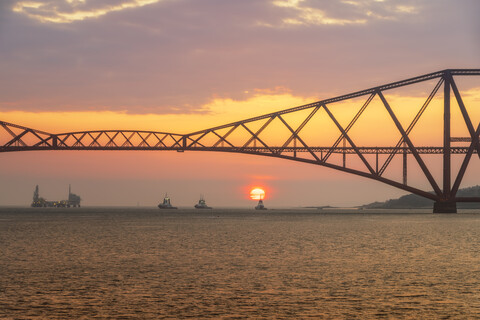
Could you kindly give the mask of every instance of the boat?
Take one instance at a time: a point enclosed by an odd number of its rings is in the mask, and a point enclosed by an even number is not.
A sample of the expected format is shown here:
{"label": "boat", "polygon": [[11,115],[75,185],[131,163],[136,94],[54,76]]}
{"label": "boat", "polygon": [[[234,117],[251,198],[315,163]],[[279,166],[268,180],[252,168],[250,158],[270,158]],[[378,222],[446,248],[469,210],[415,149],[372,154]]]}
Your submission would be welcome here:
{"label": "boat", "polygon": [[212,209],[212,207],[207,206],[205,201],[203,197],[204,196],[201,196],[198,202],[194,207],[197,209]]}
{"label": "boat", "polygon": [[161,209],[177,209],[177,207],[172,206],[171,203],[170,199],[166,193],[165,196],[163,200],[163,203],[161,203],[157,206]]}
{"label": "boat", "polygon": [[259,200],[258,204],[257,205],[256,207],[255,205],[255,210],[267,210],[267,209],[264,205],[263,200]]}

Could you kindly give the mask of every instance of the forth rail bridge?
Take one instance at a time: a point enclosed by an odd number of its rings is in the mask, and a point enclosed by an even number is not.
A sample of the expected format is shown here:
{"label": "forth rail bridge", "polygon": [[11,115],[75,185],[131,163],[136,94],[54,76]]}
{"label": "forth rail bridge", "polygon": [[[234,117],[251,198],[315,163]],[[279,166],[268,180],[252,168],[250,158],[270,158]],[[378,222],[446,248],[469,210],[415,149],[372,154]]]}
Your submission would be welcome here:
{"label": "forth rail bridge", "polygon": [[[266,156],[279,158],[323,166],[375,180],[429,199],[434,201],[433,213],[453,213],[457,211],[457,202],[480,202],[480,197],[458,197],[457,192],[473,155],[480,157],[480,146],[479,142],[480,124],[474,124],[469,113],[456,83],[457,78],[480,76],[480,69],[448,69],[324,100],[186,134],[179,134],[164,132],[125,130],[104,130],[58,133],[50,133],[6,122],[0,120],[0,152],[48,150],[174,150],[179,152],[190,151],[210,151],[231,152]],[[393,128],[400,138],[388,146],[365,146],[356,144],[350,133],[375,97],[391,120]],[[414,85],[422,82],[433,83],[433,88],[423,104],[412,114],[416,114],[408,125],[404,127],[383,93],[396,88]],[[438,126],[443,127],[442,142],[437,146],[417,146],[412,143],[411,133],[431,102],[443,89],[443,117]],[[312,145],[305,130],[319,116],[326,118],[335,129],[338,138],[328,145]],[[341,121],[332,114],[333,103],[351,100],[354,105],[361,97],[365,97],[356,110],[347,125],[341,125]],[[451,102],[455,99],[468,133],[466,137],[451,137]],[[407,159],[415,164],[427,182],[422,187],[414,186],[408,183]],[[267,131],[275,122],[288,132],[281,142],[270,143],[273,134]],[[433,175],[433,164],[428,165],[424,158],[431,155],[437,155],[441,160],[443,171],[440,178]],[[399,159],[403,165],[393,166],[394,170],[399,172],[395,179],[384,174],[394,158]],[[459,170],[452,176],[452,155],[461,156]],[[321,127],[315,127],[315,132],[321,135],[332,135]],[[289,118],[292,114],[302,117],[301,121],[295,121],[295,126]],[[478,105],[468,107],[477,111]]]}

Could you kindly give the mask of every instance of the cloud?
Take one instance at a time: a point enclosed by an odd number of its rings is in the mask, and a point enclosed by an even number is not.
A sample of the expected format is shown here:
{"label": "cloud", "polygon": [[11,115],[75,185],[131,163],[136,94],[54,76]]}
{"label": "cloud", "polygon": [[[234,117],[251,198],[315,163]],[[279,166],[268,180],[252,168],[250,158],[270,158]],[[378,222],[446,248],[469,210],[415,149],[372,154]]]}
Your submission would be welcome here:
{"label": "cloud", "polygon": [[[12,8],[26,1],[0,2],[0,110],[49,111],[78,111],[99,110],[137,114],[204,114],[203,106],[215,99],[247,100],[256,89],[273,90],[284,88],[294,96],[326,98],[441,69],[478,66],[477,46],[474,12],[478,12],[478,2],[471,2],[470,6],[459,6],[452,3],[422,0],[386,1],[323,0],[286,2],[267,0],[226,1],[222,0],[162,0],[155,4],[112,12],[95,18],[86,18],[70,23],[41,23],[33,16],[12,12]],[[42,10],[33,8],[25,10],[40,17],[56,17],[56,13],[91,12],[130,3],[145,4],[131,0],[74,1],[31,0],[30,3],[42,3]],[[320,12],[331,21],[368,21],[362,24],[353,23],[326,25],[313,16]],[[398,6],[413,7],[423,14],[401,13],[414,9],[398,8]],[[285,24],[284,19],[297,19],[301,24]],[[312,17],[305,17],[306,12],[312,12]]]}
{"label": "cloud", "polygon": [[19,1],[12,7],[14,12],[23,14],[31,18],[41,22],[60,23],[69,23],[102,16],[112,12],[145,6],[151,4],[157,3],[162,0],[123,0],[109,1],[65,0],[52,0],[46,1],[31,0],[27,1]]}
{"label": "cloud", "polygon": [[[340,26],[351,25],[363,25],[373,20],[384,19],[394,20],[405,14],[416,14],[421,10],[413,5],[397,5],[391,4],[391,1],[381,0],[352,0],[328,1],[294,0],[273,0],[272,4],[277,7],[286,9],[287,17],[282,18],[282,25],[336,25]],[[273,24],[266,23],[262,24],[271,26]]]}
{"label": "cloud", "polygon": [[[287,15],[281,21],[281,25],[361,25],[376,19],[396,19],[402,15],[419,13],[419,7],[407,2],[401,5],[397,5],[385,0],[343,0],[333,1],[289,0],[268,0],[271,6],[283,9]],[[106,0],[102,1],[82,0],[20,0],[13,5],[13,11],[24,15],[30,18],[41,22],[56,23],[70,23],[100,17],[110,13],[157,3],[163,0]],[[256,26],[275,26],[276,22],[263,19],[256,22]]]}

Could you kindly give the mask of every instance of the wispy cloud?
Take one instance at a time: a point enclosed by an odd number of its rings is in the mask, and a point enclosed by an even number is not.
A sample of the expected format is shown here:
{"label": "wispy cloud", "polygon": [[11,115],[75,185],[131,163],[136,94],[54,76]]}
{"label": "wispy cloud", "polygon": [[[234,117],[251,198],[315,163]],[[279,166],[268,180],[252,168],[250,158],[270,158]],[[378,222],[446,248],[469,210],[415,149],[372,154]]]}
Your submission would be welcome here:
{"label": "wispy cloud", "polygon": [[[419,12],[419,8],[413,5],[396,5],[387,0],[349,0],[329,1],[329,3],[322,2],[320,5],[316,2],[305,0],[271,0],[273,5],[286,10],[287,16],[282,19],[282,25],[337,25],[341,26],[348,25],[360,25],[365,24],[372,20],[384,19],[391,20],[398,19],[401,15],[410,14],[415,14]],[[274,26],[270,23],[263,23],[262,25]]]}
{"label": "wispy cloud", "polygon": [[13,7],[13,11],[19,13],[23,14],[31,18],[41,22],[54,23],[70,23],[87,19],[100,17],[109,13],[133,8],[142,7],[151,4],[157,3],[162,0],[134,0],[98,1],[76,0],[54,0],[46,1],[32,0],[30,1],[18,1]]}

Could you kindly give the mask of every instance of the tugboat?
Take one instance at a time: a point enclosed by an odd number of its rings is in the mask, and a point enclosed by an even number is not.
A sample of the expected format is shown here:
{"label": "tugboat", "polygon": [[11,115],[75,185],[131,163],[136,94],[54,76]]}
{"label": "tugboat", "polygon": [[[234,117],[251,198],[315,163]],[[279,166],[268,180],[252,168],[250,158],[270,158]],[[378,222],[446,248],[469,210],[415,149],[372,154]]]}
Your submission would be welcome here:
{"label": "tugboat", "polygon": [[205,201],[203,197],[204,196],[201,196],[199,201],[198,202],[194,207],[197,209],[212,209],[212,207],[207,206]]}
{"label": "tugboat", "polygon": [[257,205],[256,207],[255,205],[255,210],[266,210],[268,209],[264,206],[263,202],[264,201],[260,199]]}
{"label": "tugboat", "polygon": [[172,206],[170,200],[170,199],[166,193],[165,196],[163,200],[163,203],[161,203],[157,206],[161,209],[177,209],[177,207]]}

